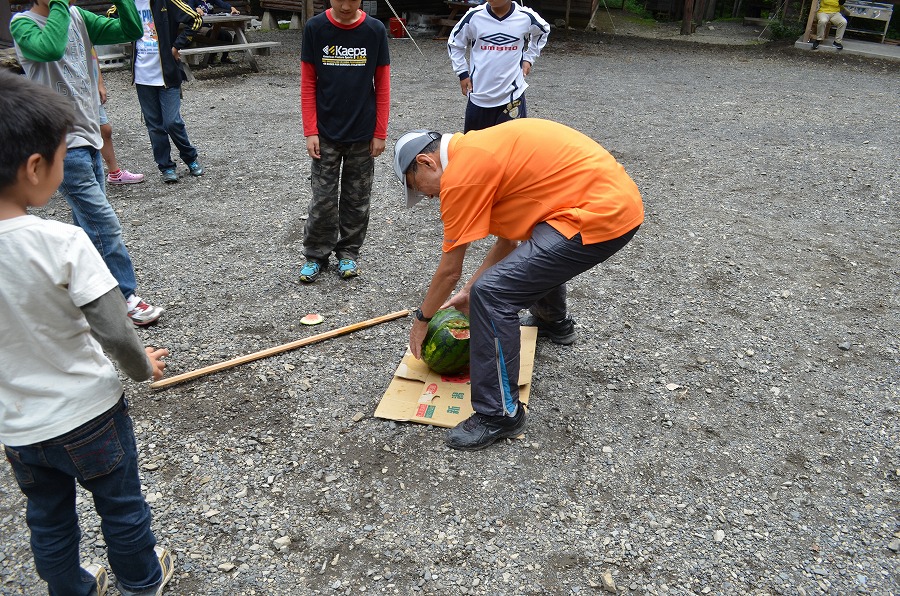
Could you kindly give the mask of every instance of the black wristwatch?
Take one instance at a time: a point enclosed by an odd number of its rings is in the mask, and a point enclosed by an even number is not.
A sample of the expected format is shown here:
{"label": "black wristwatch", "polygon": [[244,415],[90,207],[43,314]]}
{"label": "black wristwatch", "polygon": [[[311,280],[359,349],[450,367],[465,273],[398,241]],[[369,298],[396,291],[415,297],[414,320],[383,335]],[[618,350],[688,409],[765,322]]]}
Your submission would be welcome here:
{"label": "black wristwatch", "polygon": [[425,317],[421,309],[417,308],[414,313],[415,318],[420,321],[425,322],[430,322],[432,319],[432,317]]}

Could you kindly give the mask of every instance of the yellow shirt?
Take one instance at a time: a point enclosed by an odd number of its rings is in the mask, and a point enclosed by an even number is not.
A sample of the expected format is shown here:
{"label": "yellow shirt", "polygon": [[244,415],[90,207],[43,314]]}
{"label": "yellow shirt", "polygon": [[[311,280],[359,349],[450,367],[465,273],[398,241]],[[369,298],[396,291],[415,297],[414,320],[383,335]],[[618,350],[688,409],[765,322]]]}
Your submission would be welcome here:
{"label": "yellow shirt", "polygon": [[481,130],[453,136],[448,147],[448,160],[441,179],[440,197],[444,234],[443,250],[448,253],[457,246],[492,235],[511,240],[527,240],[536,224],[546,221],[568,239],[580,233],[584,244],[593,244],[617,238],[642,223],[644,212],[639,190],[620,164],[602,147],[584,134],[555,122],[533,118],[522,118]]}
{"label": "yellow shirt", "polygon": [[840,12],[840,6],[837,0],[821,0],[819,7],[818,12],[827,13],[836,13]]}

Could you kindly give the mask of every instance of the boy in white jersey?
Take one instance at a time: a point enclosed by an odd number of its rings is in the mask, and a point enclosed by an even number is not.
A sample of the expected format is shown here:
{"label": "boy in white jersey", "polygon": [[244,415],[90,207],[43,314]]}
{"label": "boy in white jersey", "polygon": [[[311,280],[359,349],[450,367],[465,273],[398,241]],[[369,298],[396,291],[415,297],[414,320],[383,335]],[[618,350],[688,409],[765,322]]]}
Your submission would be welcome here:
{"label": "boy in white jersey", "polygon": [[[470,9],[453,29],[448,40],[448,50],[454,71],[459,77],[462,94],[468,98],[465,116],[464,132],[482,129],[513,119],[527,116],[524,92],[527,87],[525,80],[546,42],[551,26],[533,10],[510,0],[487,0],[486,4]],[[466,50],[471,46],[468,64],[466,60]]]}

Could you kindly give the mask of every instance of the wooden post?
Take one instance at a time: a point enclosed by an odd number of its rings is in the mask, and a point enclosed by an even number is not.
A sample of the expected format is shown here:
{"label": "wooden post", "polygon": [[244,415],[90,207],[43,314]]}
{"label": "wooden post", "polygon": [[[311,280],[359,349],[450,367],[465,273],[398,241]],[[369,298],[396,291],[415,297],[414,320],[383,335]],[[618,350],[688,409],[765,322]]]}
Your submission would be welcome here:
{"label": "wooden post", "polygon": [[304,29],[306,22],[315,15],[315,11],[314,4],[313,0],[303,0],[302,21],[302,25]]}
{"label": "wooden post", "polygon": [[816,10],[818,6],[818,0],[811,0],[809,14],[805,31],[802,39],[804,43],[808,43],[812,35],[812,27],[816,17]]}
{"label": "wooden post", "polygon": [[693,32],[693,20],[694,0],[684,0],[684,12],[682,21],[682,25],[680,33],[682,35],[691,35]]}

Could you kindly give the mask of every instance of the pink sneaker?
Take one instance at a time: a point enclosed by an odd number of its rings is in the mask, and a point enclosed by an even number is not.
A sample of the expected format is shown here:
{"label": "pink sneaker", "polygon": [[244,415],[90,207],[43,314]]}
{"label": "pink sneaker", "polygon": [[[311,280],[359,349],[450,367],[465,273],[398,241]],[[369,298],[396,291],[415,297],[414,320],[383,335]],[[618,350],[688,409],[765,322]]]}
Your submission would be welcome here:
{"label": "pink sneaker", "polygon": [[132,173],[121,168],[115,176],[112,174],[108,174],[106,183],[115,185],[136,184],[144,181],[144,175]]}

